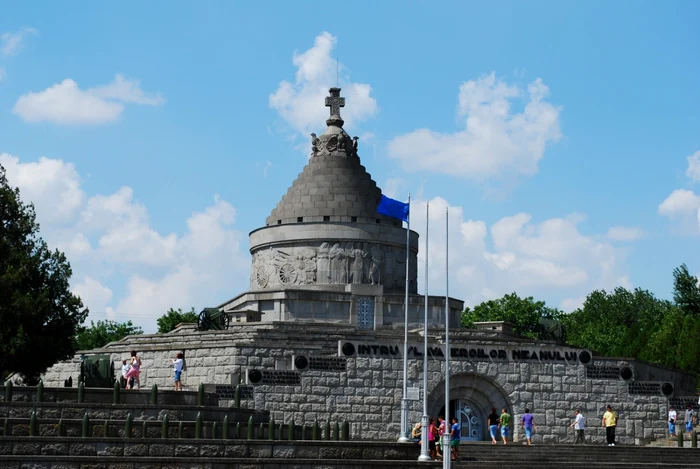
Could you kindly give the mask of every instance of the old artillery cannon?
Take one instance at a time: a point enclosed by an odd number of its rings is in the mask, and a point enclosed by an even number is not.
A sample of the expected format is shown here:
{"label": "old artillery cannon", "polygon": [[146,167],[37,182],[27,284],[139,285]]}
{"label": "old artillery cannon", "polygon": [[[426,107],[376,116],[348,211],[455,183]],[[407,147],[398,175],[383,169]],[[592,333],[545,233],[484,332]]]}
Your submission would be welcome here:
{"label": "old artillery cannon", "polygon": [[211,330],[225,330],[229,328],[230,320],[229,316],[224,312],[216,308],[204,308],[200,313],[198,319],[198,330],[202,331]]}
{"label": "old artillery cannon", "polygon": [[115,378],[114,363],[111,359],[110,355],[94,355],[90,356],[83,356],[81,362],[79,380],[87,387],[112,388]]}

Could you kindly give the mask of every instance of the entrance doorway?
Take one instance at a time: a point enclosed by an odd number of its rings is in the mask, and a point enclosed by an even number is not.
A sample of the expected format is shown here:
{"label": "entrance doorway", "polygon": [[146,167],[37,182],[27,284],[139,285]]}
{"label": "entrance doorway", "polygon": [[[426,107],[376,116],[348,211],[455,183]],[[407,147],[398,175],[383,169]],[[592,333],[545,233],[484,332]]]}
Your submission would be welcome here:
{"label": "entrance doorway", "polygon": [[[475,407],[469,400],[459,399],[454,399],[450,401],[450,413],[449,411],[450,420],[456,417],[461,429],[460,440],[465,441],[469,440],[474,441],[479,441],[483,439],[483,417]],[[445,407],[443,406],[440,411],[440,415],[445,415]]]}

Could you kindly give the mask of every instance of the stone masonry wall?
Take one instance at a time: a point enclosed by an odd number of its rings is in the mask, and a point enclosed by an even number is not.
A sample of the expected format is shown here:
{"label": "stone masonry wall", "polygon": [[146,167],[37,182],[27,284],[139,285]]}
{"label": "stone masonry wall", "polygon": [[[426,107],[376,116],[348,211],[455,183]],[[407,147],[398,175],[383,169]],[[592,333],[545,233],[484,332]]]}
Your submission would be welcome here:
{"label": "stone masonry wall", "polygon": [[[131,347],[137,348],[143,361],[141,387],[149,387],[156,383],[162,389],[172,388],[172,369],[168,360],[185,347],[186,368],[183,374],[185,389],[195,390],[199,383],[226,385],[236,384],[239,376],[245,381],[248,371],[255,370],[273,376],[276,369],[291,376],[291,381],[247,383],[241,406],[269,411],[276,422],[305,423],[335,421],[349,421],[352,436],[357,439],[395,439],[399,436],[403,362],[401,358],[340,357],[346,366],[338,371],[314,369],[292,370],[293,357],[338,357],[337,348],[330,348],[336,334],[360,334],[328,326],[326,337],[314,330],[315,340],[306,339],[300,331],[294,333],[271,326],[260,326],[270,337],[257,337],[251,332],[234,340],[230,333],[211,334],[207,340],[198,335],[198,341],[165,335],[160,339],[144,337],[135,340],[143,343],[121,344],[118,351],[110,350],[94,351],[110,353],[117,369]],[[666,416],[669,399],[660,392],[660,383],[647,382],[652,390],[630,393],[635,377],[625,381],[616,373],[625,366],[635,373],[635,361],[596,358],[586,365],[576,362],[555,362],[496,360],[486,357],[454,359],[450,365],[451,399],[463,399],[471,405],[478,420],[485,421],[489,408],[507,406],[514,419],[514,438],[521,439],[520,419],[526,407],[533,412],[538,429],[534,442],[560,443],[573,441],[573,430],[567,429],[573,419],[573,410],[580,408],[587,420],[586,436],[592,442],[603,442],[605,434],[600,422],[606,405],[611,404],[620,416],[617,432],[618,441],[627,444],[640,444],[666,435]],[[436,417],[444,405],[445,361],[430,358],[428,370],[428,388],[429,414]],[[70,373],[76,383],[79,362],[73,360],[53,367],[44,377],[45,385],[60,386]],[[422,388],[423,359],[410,358],[408,386]],[[410,401],[410,424],[419,421],[422,410],[422,400]],[[491,345],[503,347],[523,344],[513,337]],[[549,344],[539,344],[539,350],[578,350]],[[399,331],[382,337],[379,333],[370,333],[377,341],[403,336]],[[481,436],[487,437],[487,429],[484,421]],[[599,371],[591,375],[591,367],[597,367]]]}

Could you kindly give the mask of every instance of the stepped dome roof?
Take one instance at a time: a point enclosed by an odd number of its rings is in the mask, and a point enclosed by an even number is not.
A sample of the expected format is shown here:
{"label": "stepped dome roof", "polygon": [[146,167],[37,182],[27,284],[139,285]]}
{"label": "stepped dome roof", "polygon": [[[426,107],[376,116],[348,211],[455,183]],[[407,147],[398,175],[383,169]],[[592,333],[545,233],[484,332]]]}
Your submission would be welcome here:
{"label": "stepped dome roof", "polygon": [[312,222],[349,222],[390,224],[396,226],[401,226],[401,222],[377,213],[377,206],[381,198],[382,192],[360,161],[358,153],[358,137],[351,137],[342,127],[344,123],[340,115],[340,108],[345,106],[345,98],[340,97],[340,88],[330,88],[330,96],[326,98],[326,106],[330,107],[330,118],[326,121],[327,127],[322,135],[311,134],[312,148],[310,160],[266,220],[268,226],[280,224]]}

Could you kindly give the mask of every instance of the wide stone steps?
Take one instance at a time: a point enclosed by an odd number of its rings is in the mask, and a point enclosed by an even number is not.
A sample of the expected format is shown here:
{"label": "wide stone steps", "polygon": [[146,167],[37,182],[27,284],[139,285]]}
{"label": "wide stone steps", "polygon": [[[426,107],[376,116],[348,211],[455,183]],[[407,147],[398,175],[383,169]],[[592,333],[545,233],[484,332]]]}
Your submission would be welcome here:
{"label": "wide stone steps", "polygon": [[[371,441],[289,441],[198,439],[122,438],[100,438],[44,437],[14,437],[0,438],[0,469],[20,469],[24,467],[42,467],[46,469],[79,469],[97,463],[104,467],[119,463],[122,469],[181,467],[214,469],[223,468],[268,469],[317,468],[332,469],[355,468],[377,469],[387,467],[441,467],[442,463],[437,461],[422,463],[417,461],[420,449],[418,445]],[[700,451],[696,448],[674,448],[586,445],[493,446],[488,444],[465,444],[460,446],[460,460],[453,463],[453,469],[508,467],[519,465],[541,468],[696,468],[700,468]]]}
{"label": "wide stone steps", "polygon": [[609,447],[605,445],[537,445],[529,447],[521,445],[504,446],[500,445],[467,444],[460,446],[460,461],[453,463],[455,469],[485,467],[511,466],[515,462],[538,468],[549,467],[583,467],[594,468],[617,467],[677,467],[700,468],[700,451],[696,448],[669,448],[622,446]]}

